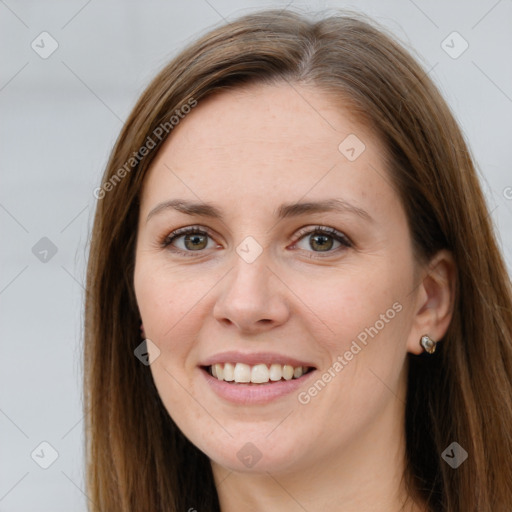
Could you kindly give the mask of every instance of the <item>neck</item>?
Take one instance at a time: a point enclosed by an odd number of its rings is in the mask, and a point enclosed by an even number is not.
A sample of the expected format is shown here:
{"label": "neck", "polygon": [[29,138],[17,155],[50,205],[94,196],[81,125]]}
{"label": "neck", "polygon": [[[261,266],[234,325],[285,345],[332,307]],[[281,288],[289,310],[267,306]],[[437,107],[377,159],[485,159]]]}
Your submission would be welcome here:
{"label": "neck", "polygon": [[356,512],[373,510],[381,512],[418,512],[422,509],[408,497],[402,485],[401,479],[390,457],[389,464],[376,463],[372,470],[347,472],[343,467],[343,462],[334,472],[320,465],[298,474],[261,474],[240,473],[223,470],[215,471],[217,488],[222,512],[237,512],[242,508],[249,512],[278,512],[284,510],[295,512],[327,510],[334,512]]}

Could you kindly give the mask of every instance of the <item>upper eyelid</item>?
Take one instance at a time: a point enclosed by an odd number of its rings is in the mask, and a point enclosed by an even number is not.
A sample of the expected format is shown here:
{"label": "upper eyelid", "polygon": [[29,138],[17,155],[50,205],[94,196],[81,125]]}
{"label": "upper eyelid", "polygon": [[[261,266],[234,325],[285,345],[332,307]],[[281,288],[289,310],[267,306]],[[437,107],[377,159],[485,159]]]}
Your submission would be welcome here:
{"label": "upper eyelid", "polygon": [[164,237],[164,241],[173,238],[177,238],[191,233],[192,232],[204,233],[213,238],[218,235],[210,229],[203,226],[195,225],[190,226],[186,226],[173,230]]}
{"label": "upper eyelid", "polygon": [[341,238],[345,238],[346,240],[352,242],[348,235],[341,231],[336,229],[329,226],[317,225],[310,225],[300,229],[296,232],[300,237],[317,232],[324,234],[329,234],[335,236],[337,235]]}

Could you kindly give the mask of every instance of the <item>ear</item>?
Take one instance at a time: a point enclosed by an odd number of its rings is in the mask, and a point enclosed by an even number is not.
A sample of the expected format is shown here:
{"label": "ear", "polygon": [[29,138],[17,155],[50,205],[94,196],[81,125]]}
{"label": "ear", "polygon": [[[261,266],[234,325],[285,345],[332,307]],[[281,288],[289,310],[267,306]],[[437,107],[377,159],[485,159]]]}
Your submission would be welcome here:
{"label": "ear", "polygon": [[456,266],[452,253],[446,250],[440,250],[421,271],[420,276],[421,281],[416,292],[415,312],[407,345],[407,351],[417,355],[423,352],[420,342],[421,336],[427,335],[436,341],[440,341],[447,331],[453,315],[456,285]]}

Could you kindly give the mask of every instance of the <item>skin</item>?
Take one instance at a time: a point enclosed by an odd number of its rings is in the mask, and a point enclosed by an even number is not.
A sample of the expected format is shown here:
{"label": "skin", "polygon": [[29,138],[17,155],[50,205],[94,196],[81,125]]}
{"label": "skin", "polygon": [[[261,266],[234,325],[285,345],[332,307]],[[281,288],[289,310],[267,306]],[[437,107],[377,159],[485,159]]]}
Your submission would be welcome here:
{"label": "skin", "polygon": [[[415,262],[405,213],[383,163],[381,142],[323,92],[311,87],[284,84],[248,86],[205,99],[175,128],[154,161],[144,183],[139,220],[134,285],[145,334],[161,352],[150,367],[164,406],[185,435],[210,458],[223,512],[243,510],[373,511],[422,510],[420,501],[406,495],[401,480],[405,450],[404,429],[407,353],[420,354],[419,338],[426,333],[437,341],[445,334],[452,314],[454,267],[450,254],[442,250],[427,266]],[[402,307],[327,385],[306,404],[300,403],[296,392],[264,405],[235,405],[218,397],[208,386],[198,365],[209,356],[228,350],[277,352],[314,363],[319,378],[367,327],[373,326],[396,302]],[[367,212],[372,221],[348,212],[320,212],[277,220],[274,213],[282,203],[330,199],[339,198]],[[176,198],[213,203],[223,211],[223,221],[164,208],[147,219],[149,212],[161,203]],[[161,243],[174,229],[194,225],[211,230],[208,246],[196,251],[182,237],[166,248]],[[332,239],[331,251],[323,252],[314,243],[314,233],[297,236],[300,229],[317,226],[332,227],[349,237],[353,247],[344,247]],[[254,238],[264,251],[253,263],[247,263],[235,250],[248,235]],[[367,148],[352,162],[337,147],[350,134],[355,134]],[[236,454],[249,441],[263,456],[252,468],[245,467]],[[189,256],[173,252],[171,248],[188,252]]]}

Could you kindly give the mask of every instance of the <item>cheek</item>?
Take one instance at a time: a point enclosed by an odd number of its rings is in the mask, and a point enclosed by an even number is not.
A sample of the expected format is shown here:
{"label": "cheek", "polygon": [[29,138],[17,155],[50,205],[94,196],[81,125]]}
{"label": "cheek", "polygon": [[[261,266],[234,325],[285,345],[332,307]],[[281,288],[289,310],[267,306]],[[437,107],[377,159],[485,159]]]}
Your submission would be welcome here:
{"label": "cheek", "polygon": [[[312,401],[316,409],[325,411],[324,421],[334,427],[340,420],[356,428],[358,422],[377,413],[390,397],[390,389],[397,389],[406,354],[406,342],[412,319],[409,294],[412,281],[406,267],[397,268],[387,264],[366,267],[364,272],[348,272],[337,275],[337,281],[332,280],[329,287],[321,286],[311,280],[304,281],[303,296],[308,298],[307,304],[311,304],[317,317],[314,325],[310,324],[310,331],[327,355],[327,363],[320,373],[319,378],[325,377],[328,383],[325,387],[321,384],[317,387],[321,392],[314,389],[306,390],[302,403]],[[347,420],[346,410],[352,411],[351,419]]]}
{"label": "cheek", "polygon": [[194,344],[201,321],[197,316],[197,305],[204,294],[206,283],[197,279],[191,279],[186,276],[186,272],[177,272],[166,264],[159,262],[157,257],[137,257],[134,278],[134,285],[136,297],[146,335],[158,348],[160,354],[153,361],[150,367],[154,382],[164,406],[169,414],[183,431],[189,432],[195,423],[200,422],[204,425],[203,410],[199,407],[195,407],[188,391],[192,388],[194,376],[198,370],[192,363],[194,358],[189,356],[194,352]]}
{"label": "cheek", "polygon": [[212,287],[210,282],[197,276],[191,277],[184,268],[180,273],[164,264],[149,259],[140,258],[136,265],[134,279],[135,292],[137,301],[147,337],[151,339],[162,349],[175,349],[179,351],[186,346],[177,340],[187,340],[186,330],[197,328],[198,323],[193,321],[194,311],[207,291]]}
{"label": "cheek", "polygon": [[403,328],[404,322],[405,301],[409,287],[403,272],[401,277],[380,266],[375,265],[374,269],[366,268],[362,271],[333,272],[333,276],[329,279],[318,280],[312,279],[305,280],[295,289],[311,312],[304,311],[313,323],[317,324],[316,331],[323,334],[323,343],[333,356],[348,350],[353,340],[358,340],[362,347],[369,345],[369,341],[377,337],[384,338],[392,338]]}
{"label": "cheek", "polygon": [[398,275],[396,269],[392,272],[382,267],[372,270],[367,268],[365,273],[348,273],[337,279],[335,286],[329,287],[330,293],[309,281],[304,283],[304,293],[318,317],[310,327],[316,341],[327,354],[327,365],[319,371],[318,379],[326,383],[316,381],[300,395],[302,421],[307,422],[309,415],[314,414],[318,421],[310,425],[316,435],[321,436],[326,430],[336,432],[348,439],[356,437],[362,426],[372,424],[398,393],[402,369],[406,353],[405,347],[411,315],[406,298],[410,289],[406,271]]}

